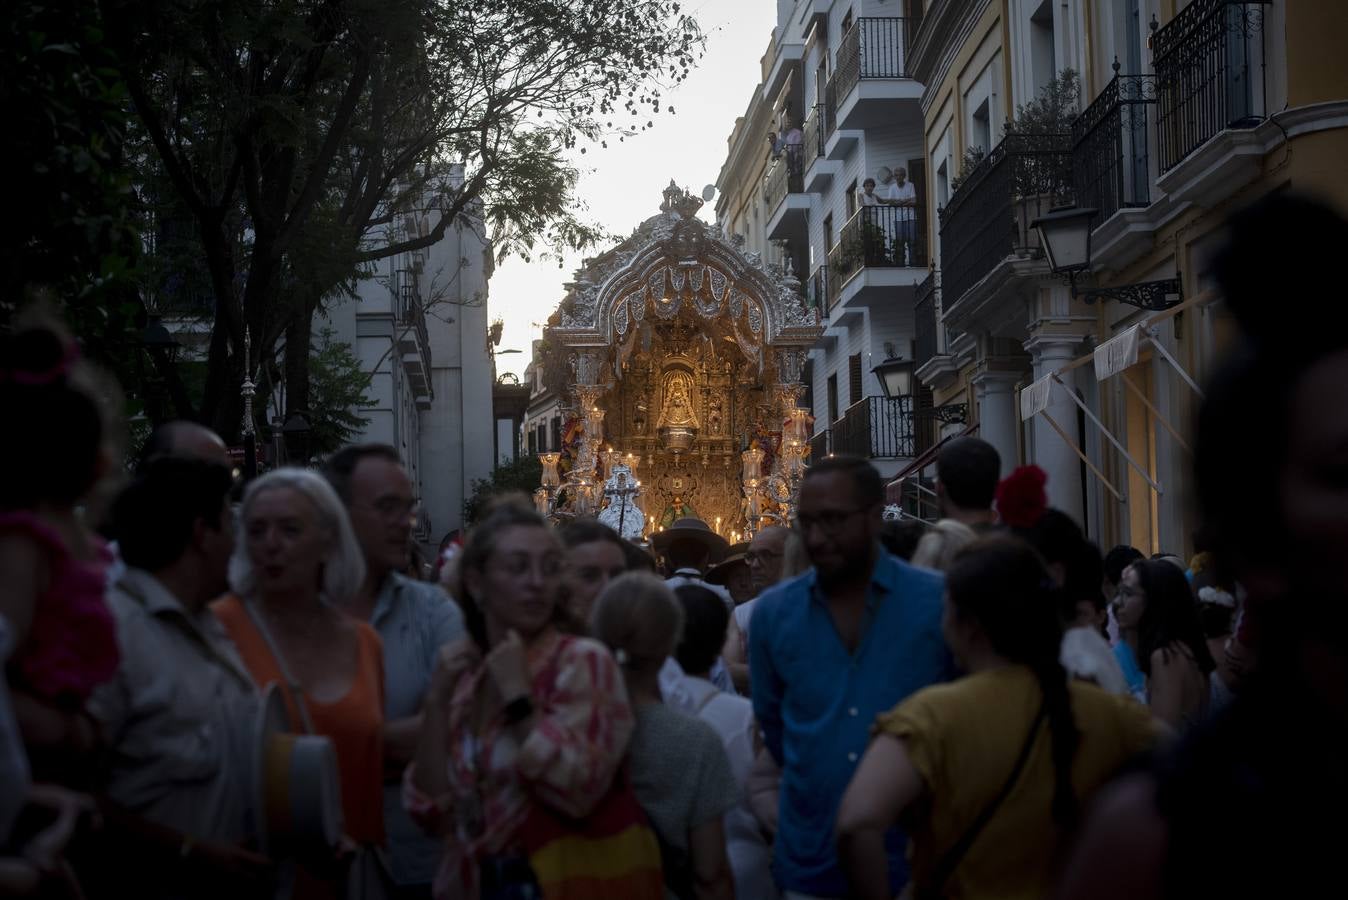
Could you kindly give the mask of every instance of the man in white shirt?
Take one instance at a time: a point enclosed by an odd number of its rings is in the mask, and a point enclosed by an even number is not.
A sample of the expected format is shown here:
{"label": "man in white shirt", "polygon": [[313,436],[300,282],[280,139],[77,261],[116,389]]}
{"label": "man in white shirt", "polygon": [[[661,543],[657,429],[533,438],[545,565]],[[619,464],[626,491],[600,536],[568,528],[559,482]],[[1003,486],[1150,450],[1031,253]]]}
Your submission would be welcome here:
{"label": "man in white shirt", "polygon": [[895,170],[894,178],[886,187],[882,197],[884,203],[898,208],[895,216],[897,221],[895,256],[898,263],[910,257],[916,234],[916,208],[917,200],[915,186],[906,179],[906,170],[901,167]]}
{"label": "man in white shirt", "polygon": [[139,896],[259,895],[271,877],[270,861],[245,849],[256,831],[252,730],[258,703],[252,679],[207,604],[226,589],[226,570],[234,542],[229,496],[232,482],[228,468],[201,460],[168,457],[149,462],[115,502],[111,516],[127,568],[106,595],[116,623],[121,660],[114,679],[99,686],[88,701],[89,712],[101,726],[107,750],[105,791],[112,802],[145,824],[145,840],[168,847],[181,864],[171,869],[137,870],[133,893]]}
{"label": "man in white shirt", "polygon": [[[735,606],[727,588],[705,582],[705,572],[711,563],[718,560],[728,550],[728,542],[699,519],[687,517],[675,520],[669,528],[657,533],[652,539],[653,549],[662,554],[672,574],[666,581],[671,590],[683,584],[696,584],[707,588],[720,598],[728,610]],[[661,673],[661,686],[667,703],[691,712],[691,699],[687,697],[681,686],[683,672],[674,658],[670,657]],[[719,658],[711,670],[710,679],[720,690],[734,691],[730,676],[723,662]]]}

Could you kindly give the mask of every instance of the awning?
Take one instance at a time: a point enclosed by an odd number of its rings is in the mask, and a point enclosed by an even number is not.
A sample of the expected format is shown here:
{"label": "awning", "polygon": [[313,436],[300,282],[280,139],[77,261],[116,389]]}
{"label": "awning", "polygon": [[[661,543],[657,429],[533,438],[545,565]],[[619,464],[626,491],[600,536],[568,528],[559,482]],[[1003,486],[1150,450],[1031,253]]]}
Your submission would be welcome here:
{"label": "awning", "polygon": [[1212,301],[1212,294],[1205,292],[1132,326],[1099,346],[1092,353],[1075,360],[1038,379],[1020,391],[1021,421],[1028,421],[1037,415],[1041,416],[1082,461],[1099,481],[1121,502],[1126,502],[1124,495],[1106,478],[1060,424],[1048,414],[1054,383],[1058,384],[1099,431],[1159,495],[1163,489],[1073,391],[1060,379],[1061,375],[1090,363],[1094,363],[1097,382],[1119,374],[1127,387],[1144,405],[1152,417],[1167,430],[1180,446],[1191,449],[1170,422],[1166,420],[1125,371],[1137,363],[1142,343],[1149,342],[1155,352],[1168,362],[1202,399],[1203,394],[1197,383],[1155,337],[1157,324],[1195,305]]}
{"label": "awning", "polygon": [[1061,380],[1056,371],[1042,377],[1020,391],[1021,420],[1028,422],[1038,414],[1076,454],[1093,474],[1119,502],[1126,502],[1125,496],[1099,469],[1067,432],[1048,412],[1054,384],[1061,386],[1066,395],[1080,408],[1101,433],[1148,482],[1159,494],[1163,490],[1132,457],[1118,440]]}

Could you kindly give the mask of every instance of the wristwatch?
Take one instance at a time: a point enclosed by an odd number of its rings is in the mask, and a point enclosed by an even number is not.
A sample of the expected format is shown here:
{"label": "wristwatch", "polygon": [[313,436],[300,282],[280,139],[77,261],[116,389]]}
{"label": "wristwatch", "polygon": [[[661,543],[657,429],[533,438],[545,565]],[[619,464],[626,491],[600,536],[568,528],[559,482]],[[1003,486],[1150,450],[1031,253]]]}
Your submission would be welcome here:
{"label": "wristwatch", "polygon": [[513,725],[529,717],[534,709],[531,697],[527,693],[510,701],[503,707],[507,724]]}

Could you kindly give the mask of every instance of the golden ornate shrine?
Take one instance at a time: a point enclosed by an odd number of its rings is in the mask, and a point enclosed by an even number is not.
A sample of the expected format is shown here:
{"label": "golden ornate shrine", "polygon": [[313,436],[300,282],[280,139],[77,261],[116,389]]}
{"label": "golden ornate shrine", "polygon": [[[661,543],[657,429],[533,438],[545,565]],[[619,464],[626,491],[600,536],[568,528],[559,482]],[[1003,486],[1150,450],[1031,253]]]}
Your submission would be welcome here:
{"label": "golden ornate shrine", "polygon": [[718,229],[695,217],[703,202],[670,183],[659,214],[642,224],[630,239],[584,265],[561,305],[559,323],[546,329],[546,341],[567,355],[571,414],[582,423],[565,480],[557,474],[555,454],[544,454],[544,485],[535,497],[540,507],[558,516],[597,514],[605,501],[604,486],[616,463],[629,465],[638,483],[645,534],[685,515],[696,515],[728,538],[746,537],[765,523],[788,516],[808,451],[809,413],[798,407],[805,354],[821,333],[817,313],[805,307],[797,278],[721,237]]}

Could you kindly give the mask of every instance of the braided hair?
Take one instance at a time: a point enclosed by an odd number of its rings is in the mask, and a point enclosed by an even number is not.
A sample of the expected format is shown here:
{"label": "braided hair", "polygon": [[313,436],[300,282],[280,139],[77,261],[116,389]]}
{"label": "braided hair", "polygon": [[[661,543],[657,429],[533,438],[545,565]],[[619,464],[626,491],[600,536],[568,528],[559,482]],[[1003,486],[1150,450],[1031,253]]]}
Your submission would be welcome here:
{"label": "braided hair", "polygon": [[994,535],[971,543],[958,554],[947,574],[948,598],[957,616],[979,625],[995,651],[1007,660],[1030,667],[1040,685],[1050,734],[1055,785],[1052,807],[1053,818],[1060,826],[1069,827],[1076,821],[1078,805],[1071,779],[1072,765],[1080,737],[1071,709],[1067,674],[1059,661],[1062,630],[1055,588],[1051,586],[1043,560],[1033,548],[1018,538]]}

